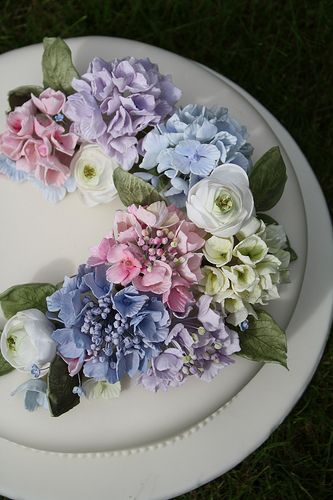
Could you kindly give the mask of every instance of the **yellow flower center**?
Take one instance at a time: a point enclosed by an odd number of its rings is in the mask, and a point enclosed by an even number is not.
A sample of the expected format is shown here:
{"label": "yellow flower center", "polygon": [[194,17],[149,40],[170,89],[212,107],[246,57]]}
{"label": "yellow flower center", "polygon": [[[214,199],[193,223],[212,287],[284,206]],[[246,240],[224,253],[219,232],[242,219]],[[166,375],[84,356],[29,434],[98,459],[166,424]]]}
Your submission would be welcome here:
{"label": "yellow flower center", "polygon": [[90,180],[91,179],[96,176],[96,171],[94,167],[88,164],[84,166],[84,170],[83,171],[84,177],[85,177]]}
{"label": "yellow flower center", "polygon": [[15,344],[15,339],[13,337],[9,337],[7,340],[7,345],[9,350],[14,351],[15,351],[16,343]]}
{"label": "yellow flower center", "polygon": [[215,205],[219,208],[222,213],[226,213],[230,211],[231,210],[233,206],[233,202],[232,197],[228,194],[221,194],[216,198],[215,203]]}

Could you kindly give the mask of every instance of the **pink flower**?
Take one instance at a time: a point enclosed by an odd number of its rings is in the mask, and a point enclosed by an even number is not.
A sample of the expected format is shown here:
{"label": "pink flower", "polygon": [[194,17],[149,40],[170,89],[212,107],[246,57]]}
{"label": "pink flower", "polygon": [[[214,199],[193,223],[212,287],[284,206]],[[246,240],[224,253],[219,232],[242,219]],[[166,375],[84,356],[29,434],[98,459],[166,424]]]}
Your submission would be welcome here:
{"label": "pink flower", "polygon": [[189,253],[181,257],[181,264],[177,266],[176,270],[182,278],[186,280],[188,284],[196,284],[201,280],[203,276],[200,268],[202,259],[202,254],[196,253]]}
{"label": "pink flower", "polygon": [[15,136],[14,134],[9,131],[4,131],[0,136],[0,153],[2,153],[14,161],[18,160],[20,158],[22,149],[25,142],[25,139],[19,136]]}
{"label": "pink flower", "polygon": [[180,224],[179,229],[176,233],[177,239],[177,247],[179,252],[184,255],[189,252],[194,252],[200,249],[204,246],[205,242],[203,237],[205,234],[204,230],[198,229],[192,222],[184,221]]}
{"label": "pink flower", "polygon": [[9,113],[7,120],[8,129],[15,135],[21,137],[30,137],[33,133],[33,125],[34,121],[33,117],[34,107],[30,100],[21,106],[16,108],[13,112]]}
{"label": "pink flower", "polygon": [[48,88],[40,94],[39,98],[32,94],[31,95],[31,100],[38,110],[45,114],[53,116],[61,112],[66,100],[66,96],[60,91],[56,91],[50,88]]}
{"label": "pink flower", "polygon": [[153,265],[150,270],[144,272],[143,276],[139,276],[133,279],[133,284],[136,289],[140,291],[147,292],[151,292],[157,294],[163,294],[169,290],[170,290],[172,283],[171,276],[172,278],[172,270],[170,266],[166,263],[162,261],[155,261]]}
{"label": "pink flower", "polygon": [[168,307],[173,311],[179,313],[185,313],[189,307],[194,301],[192,292],[189,290],[188,286],[178,285],[180,286],[175,286],[171,288],[169,292],[163,296],[163,301],[167,303]]}
{"label": "pink flower", "polygon": [[118,210],[115,214],[114,225],[114,235],[117,242],[121,243],[136,242],[141,235],[142,229],[135,216],[122,210]]}
{"label": "pink flower", "polygon": [[125,286],[135,279],[139,275],[143,268],[142,259],[138,249],[134,245],[131,247],[125,244],[119,244],[111,247],[108,253],[108,262],[112,264],[110,268],[107,271],[107,279],[112,282],[116,283],[120,283]]}
{"label": "pink flower", "polygon": [[63,187],[71,174],[69,165],[77,144],[78,138],[74,133],[66,133],[66,129],[52,119],[53,115],[59,113],[64,105],[66,97],[62,92],[46,89],[38,98],[33,95],[30,100],[18,107],[8,115],[7,120],[8,130],[0,135],[0,152],[16,162],[17,169],[27,172],[47,186],[51,185],[58,187]]}
{"label": "pink flower", "polygon": [[132,205],[128,207],[128,211],[132,214],[141,222],[142,222],[148,226],[155,228],[166,228],[174,225],[178,223],[180,219],[178,212],[175,206],[167,206],[165,202],[158,201],[146,207]]}
{"label": "pink flower", "polygon": [[88,260],[88,265],[93,266],[104,264],[109,262],[109,251],[116,243],[112,235],[104,237],[100,244],[91,248],[91,255]]}

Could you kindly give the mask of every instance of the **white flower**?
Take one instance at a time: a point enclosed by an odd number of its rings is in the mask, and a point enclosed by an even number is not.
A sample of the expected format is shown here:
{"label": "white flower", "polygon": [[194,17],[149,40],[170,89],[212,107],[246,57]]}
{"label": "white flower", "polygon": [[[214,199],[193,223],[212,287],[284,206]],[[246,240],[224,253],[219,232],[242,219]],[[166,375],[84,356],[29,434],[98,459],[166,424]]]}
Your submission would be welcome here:
{"label": "white flower", "polygon": [[241,229],[236,235],[237,239],[241,241],[242,240],[254,234],[258,234],[263,232],[265,228],[265,225],[262,220],[257,219],[256,217],[252,216],[249,220]]}
{"label": "white flower", "polygon": [[211,266],[205,266],[202,268],[203,278],[200,283],[200,284],[204,292],[209,295],[212,296],[225,291],[229,288],[230,284],[228,279],[223,272],[219,269],[215,267]]}
{"label": "white flower", "polygon": [[91,207],[101,203],[109,203],[118,195],[113,180],[113,172],[119,165],[114,159],[104,153],[100,146],[93,144],[83,144],[72,160],[71,165],[71,170],[74,176],[78,190],[79,190],[86,204]]}
{"label": "white flower", "polygon": [[231,164],[224,164],[213,171],[211,175],[195,184],[189,191],[188,200],[186,204],[188,217],[199,227],[216,236],[223,237],[229,237],[237,233],[248,221],[252,215],[254,208],[254,203],[252,194],[249,188],[249,182],[248,177],[244,170],[237,165]]}
{"label": "white flower", "polygon": [[203,252],[206,258],[209,262],[214,264],[218,267],[221,267],[228,263],[232,258],[232,253],[234,241],[233,242],[233,237],[227,238],[222,238],[215,236],[211,236],[206,242],[204,247]]}
{"label": "white flower", "polygon": [[235,265],[229,268],[225,267],[223,270],[224,272],[231,282],[234,292],[237,293],[243,292],[246,290],[251,290],[255,287],[259,280],[254,269],[251,266],[244,264],[240,265]]}
{"label": "white flower", "polygon": [[111,384],[106,381],[102,380],[96,380],[91,378],[86,380],[83,384],[83,390],[85,395],[87,399],[112,399],[120,397],[121,387],[120,382],[118,382]]}
{"label": "white flower", "polygon": [[4,358],[15,368],[20,371],[27,372],[32,372],[35,378],[46,374],[50,365],[56,354],[56,344],[51,335],[54,329],[53,325],[42,312],[36,309],[29,309],[18,313],[8,320],[1,336],[1,351]]}
{"label": "white flower", "polygon": [[256,235],[253,235],[246,238],[236,245],[233,251],[233,255],[237,258],[243,263],[248,265],[253,266],[261,261],[265,257],[268,252],[268,249],[266,244],[261,238]]}

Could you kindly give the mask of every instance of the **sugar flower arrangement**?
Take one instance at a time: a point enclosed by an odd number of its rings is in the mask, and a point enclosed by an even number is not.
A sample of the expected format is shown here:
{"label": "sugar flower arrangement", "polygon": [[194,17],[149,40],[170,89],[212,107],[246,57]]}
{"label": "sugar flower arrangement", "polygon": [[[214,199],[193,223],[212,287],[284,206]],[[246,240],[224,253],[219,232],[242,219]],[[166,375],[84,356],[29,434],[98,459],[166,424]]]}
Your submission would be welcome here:
{"label": "sugar flower arrangement", "polygon": [[247,130],[236,122],[223,107],[208,108],[197,103],[175,108],[182,92],[150,60],[128,57],[107,62],[97,56],[89,65],[87,72],[80,76],[73,65],[70,50],[62,39],[44,39],[43,69],[44,87],[20,87],[9,93],[10,111],[7,116],[7,128],[0,136],[0,173],[17,182],[28,180],[36,184],[48,201],[57,202],[76,188],[88,206],[110,202],[118,195],[126,208],[117,211],[110,232],[93,248],[86,262],[78,267],[77,275],[66,277],[59,285],[34,283],[15,286],[0,295],[0,305],[6,321],[1,335],[0,376],[16,368],[29,378],[12,393],[23,393],[26,408],[31,412],[40,407],[48,408],[53,416],[59,416],[77,405],[81,398],[112,398],[120,396],[122,377],[129,376],[150,391],[164,391],[182,385],[191,375],[208,382],[239,356],[262,362],[276,362],[287,367],[286,335],[264,308],[271,301],[279,298],[280,285],[289,282],[289,263],[297,258],[281,225],[266,214],[281,198],[287,177],[284,162],[277,147],[270,149],[253,165],[251,160],[253,148],[247,141]]}

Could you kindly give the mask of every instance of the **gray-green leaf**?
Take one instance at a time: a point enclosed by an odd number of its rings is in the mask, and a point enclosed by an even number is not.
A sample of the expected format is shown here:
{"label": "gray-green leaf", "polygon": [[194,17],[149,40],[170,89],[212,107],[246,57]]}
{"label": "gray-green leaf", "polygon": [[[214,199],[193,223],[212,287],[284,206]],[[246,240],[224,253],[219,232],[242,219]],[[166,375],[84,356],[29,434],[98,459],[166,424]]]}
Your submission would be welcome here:
{"label": "gray-green leaf", "polygon": [[[4,359],[0,349],[0,376],[4,375],[10,372],[15,369]],[[2,332],[0,330],[0,337]]]}
{"label": "gray-green leaf", "polygon": [[[266,225],[273,224],[277,225],[278,223],[276,220],[269,215],[267,214],[259,213],[255,215],[257,216],[257,218],[261,219]],[[293,249],[290,244],[290,241],[287,235],[286,236],[287,242],[287,246],[283,249],[290,253],[290,260],[291,262],[296,261],[298,257],[296,253]]]}
{"label": "gray-green leaf", "polygon": [[73,393],[73,388],[79,385],[79,379],[78,375],[71,377],[68,372],[68,365],[62,359],[60,356],[56,356],[51,365],[48,373],[47,382],[47,393],[50,409],[52,416],[57,417],[70,410],[80,403],[80,399],[78,395]]}
{"label": "gray-green leaf", "polygon": [[287,180],[286,168],[282,157],[280,151],[279,147],[276,146],[267,151],[256,163],[251,171],[249,178],[250,186],[254,199],[256,210],[260,210],[267,211],[274,207],[281,197],[283,193],[285,184]]}
{"label": "gray-green leaf", "polygon": [[46,301],[46,297],[50,296],[56,291],[56,287],[54,285],[45,283],[34,283],[32,284],[28,284],[18,285],[10,288],[1,294],[0,295],[0,304],[6,318],[8,319],[15,315],[17,312],[33,308],[37,309],[45,313],[47,309]]}
{"label": "gray-green leaf", "polygon": [[45,87],[50,87],[55,90],[60,90],[67,94],[73,93],[73,89],[71,85],[73,78],[80,77],[72,61],[71,51],[67,44],[60,38],[43,38],[44,51],[42,59],[43,79],[43,83]]}
{"label": "gray-green leaf", "polygon": [[11,110],[14,110],[16,106],[21,106],[27,101],[31,98],[31,93],[38,97],[42,93],[44,89],[40,86],[27,85],[25,86],[21,86],[9,91],[8,96],[9,105]]}
{"label": "gray-green leaf", "polygon": [[125,171],[119,166],[114,172],[113,177],[115,186],[122,202],[126,207],[132,204],[139,205],[148,205],[157,201],[163,200],[160,194],[148,183],[130,173]]}
{"label": "gray-green leaf", "polygon": [[285,332],[281,329],[269,314],[263,311],[258,311],[258,319],[251,317],[249,328],[244,332],[240,332],[239,334],[241,350],[239,355],[251,360],[261,362],[275,362],[280,364],[287,368],[287,345]]}

